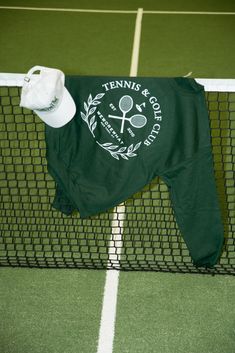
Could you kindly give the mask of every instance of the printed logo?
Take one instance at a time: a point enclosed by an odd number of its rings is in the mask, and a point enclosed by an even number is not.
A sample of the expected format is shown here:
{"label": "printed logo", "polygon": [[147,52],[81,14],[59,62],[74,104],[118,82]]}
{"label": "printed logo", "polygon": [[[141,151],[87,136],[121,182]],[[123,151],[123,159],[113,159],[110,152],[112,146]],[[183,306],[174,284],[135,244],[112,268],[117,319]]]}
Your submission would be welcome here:
{"label": "printed logo", "polygon": [[90,93],[87,99],[83,104],[85,110],[80,112],[83,120],[87,125],[91,134],[98,145],[109,153],[114,158],[118,160],[121,158],[127,160],[137,156],[141,148],[147,148],[156,141],[161,129],[162,116],[161,107],[157,97],[139,83],[133,81],[121,80],[117,80],[101,84],[100,91],[96,94]]}
{"label": "printed logo", "polygon": [[[120,133],[123,133],[125,121],[129,121],[132,126],[133,127],[137,128],[141,128],[146,125],[147,120],[145,116],[140,114],[135,114],[128,118],[126,117],[126,113],[128,113],[133,107],[133,101],[132,97],[128,95],[125,95],[120,98],[119,103],[119,108],[122,113],[122,117],[113,115],[108,115],[109,118],[120,119],[121,121],[121,126]],[[140,106],[138,106],[139,108],[140,110]]]}
{"label": "printed logo", "polygon": [[59,100],[60,99],[55,96],[54,99],[53,99],[48,107],[41,109],[36,109],[39,111],[49,112],[55,110],[58,104]]}

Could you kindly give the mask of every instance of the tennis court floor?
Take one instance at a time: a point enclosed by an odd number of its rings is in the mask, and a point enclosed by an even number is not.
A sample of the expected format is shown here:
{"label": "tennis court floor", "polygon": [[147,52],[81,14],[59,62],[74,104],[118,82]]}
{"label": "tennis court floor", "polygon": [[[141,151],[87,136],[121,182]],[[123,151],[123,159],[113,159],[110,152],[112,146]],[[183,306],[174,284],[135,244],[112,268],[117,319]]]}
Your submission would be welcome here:
{"label": "tennis court floor", "polygon": [[[0,310],[1,314],[0,335],[0,353],[81,353],[184,353],[234,353],[235,341],[234,309],[235,295],[234,277],[146,272],[127,272],[87,270],[0,268]],[[0,6],[1,53],[0,60],[0,72],[23,73],[36,64],[60,68],[67,74],[90,75],[130,75],[133,65],[133,47],[138,9],[143,8],[139,51],[135,62],[137,74],[143,76],[184,76],[218,78],[235,78],[234,64],[235,54],[234,34],[235,30],[235,5],[231,0],[219,4],[208,1],[189,2],[183,1],[174,2],[168,1],[158,5],[153,1],[130,1],[109,2],[61,1],[1,1]],[[37,230],[31,217],[30,226],[39,253],[36,234]],[[110,222],[104,215],[105,233],[109,238]],[[100,11],[77,11],[77,8]],[[30,180],[32,191],[35,187],[34,180]],[[126,207],[132,208],[131,200]],[[40,215],[46,210],[40,209]],[[162,184],[162,192],[166,192]],[[37,126],[41,126],[38,119]]]}

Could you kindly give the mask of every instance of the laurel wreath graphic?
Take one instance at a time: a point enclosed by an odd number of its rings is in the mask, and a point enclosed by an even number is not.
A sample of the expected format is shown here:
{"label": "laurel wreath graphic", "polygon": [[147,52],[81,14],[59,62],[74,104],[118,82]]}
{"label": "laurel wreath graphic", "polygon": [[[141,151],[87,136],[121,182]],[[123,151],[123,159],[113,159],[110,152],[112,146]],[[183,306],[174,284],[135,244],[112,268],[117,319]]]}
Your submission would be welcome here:
{"label": "laurel wreath graphic", "polygon": [[[82,118],[86,123],[93,137],[95,138],[95,136],[94,132],[96,128],[97,124],[96,118],[95,114],[94,114],[97,109],[97,106],[102,102],[98,101],[106,94],[104,93],[98,93],[93,99],[91,93],[89,96],[87,102],[84,102],[84,107],[85,113],[81,111],[80,113]],[[135,146],[132,144],[128,147],[121,147],[108,142],[102,144],[97,141],[96,141],[98,145],[104,149],[111,154],[112,157],[118,160],[119,160],[120,157],[126,160],[129,160],[129,158],[137,156],[137,154],[133,152],[137,151],[140,146],[142,142],[137,143]]]}
{"label": "laurel wreath graphic", "polygon": [[[97,140],[97,142],[101,147],[109,152],[115,159],[119,160],[119,156],[124,159],[128,161],[129,157],[133,157],[137,156],[137,154],[133,152],[135,151],[139,148],[142,142],[137,143],[135,146],[132,144],[128,147],[121,147],[120,149],[118,145],[114,145],[111,143],[106,143],[100,144]],[[118,150],[114,151],[114,150],[118,148],[119,148]]]}
{"label": "laurel wreath graphic", "polygon": [[92,116],[92,114],[94,114],[96,110],[98,105],[102,102],[98,101],[106,94],[104,93],[99,93],[93,99],[91,94],[89,95],[87,103],[85,101],[84,104],[84,108],[86,113],[81,112],[81,116],[88,126],[89,129],[93,136],[95,138],[94,131],[97,125],[97,123],[95,120],[95,115]]}

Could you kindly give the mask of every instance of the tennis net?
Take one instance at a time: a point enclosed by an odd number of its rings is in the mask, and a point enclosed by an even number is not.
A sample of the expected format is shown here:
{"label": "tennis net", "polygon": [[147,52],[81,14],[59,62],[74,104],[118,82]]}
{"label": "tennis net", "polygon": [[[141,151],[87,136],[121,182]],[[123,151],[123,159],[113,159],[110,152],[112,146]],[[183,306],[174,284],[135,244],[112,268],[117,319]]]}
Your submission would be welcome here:
{"label": "tennis net", "polygon": [[44,125],[38,117],[29,110],[19,107],[19,103],[23,76],[12,74],[0,74],[0,266],[52,268],[69,268],[139,270],[192,273],[235,274],[235,80],[198,80],[205,88],[210,120],[215,172],[216,180],[222,212],[226,239],[220,262],[212,269],[197,268],[193,266],[186,246],[176,224],[167,187],[158,177],[149,185],[129,199],[122,205],[96,216],[86,219],[81,219],[78,213],[68,217],[55,210],[51,206],[55,191],[55,183],[48,173],[45,155]]}

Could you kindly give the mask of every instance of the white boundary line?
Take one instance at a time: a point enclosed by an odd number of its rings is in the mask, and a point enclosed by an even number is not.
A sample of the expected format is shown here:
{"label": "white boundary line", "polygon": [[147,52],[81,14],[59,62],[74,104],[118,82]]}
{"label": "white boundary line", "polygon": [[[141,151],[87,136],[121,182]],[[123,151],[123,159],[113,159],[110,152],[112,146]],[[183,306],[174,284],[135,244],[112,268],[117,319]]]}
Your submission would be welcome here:
{"label": "white boundary line", "polygon": [[8,6],[0,6],[0,11],[1,9],[6,10],[16,10],[35,11],[44,11],[63,12],[69,12],[88,13],[104,13],[124,14],[135,14],[138,12],[135,10],[109,10],[103,9],[105,10],[99,9],[79,9],[73,8],[75,9],[69,8],[46,8],[30,7],[26,7]]}
{"label": "white boundary line", "polygon": [[140,47],[141,32],[142,22],[143,12],[143,8],[139,8],[137,13],[136,20],[134,37],[132,53],[131,65],[130,72],[130,77],[136,77],[138,72],[139,51]]}
{"label": "white boundary line", "polygon": [[[1,9],[6,10],[14,10],[37,11],[46,11],[63,12],[67,12],[90,13],[108,13],[131,14],[135,14],[138,12],[135,10],[126,10],[92,9],[88,9],[56,8],[25,7],[15,6],[0,6],[0,11]],[[235,12],[229,12],[199,11],[175,11],[147,10],[143,12],[145,13],[143,14],[173,15],[207,15],[234,16]]]}
{"label": "white boundary line", "polygon": [[148,10],[144,11],[144,14],[148,14],[171,15],[235,15],[235,12],[221,12],[203,11],[161,11]]}
{"label": "white boundary line", "polygon": [[[106,278],[103,301],[98,346],[97,353],[112,353],[115,333],[116,312],[119,280],[119,271],[117,270],[109,269],[113,265],[117,268],[119,267],[121,256],[122,244],[123,224],[125,217],[125,205],[122,204],[116,207],[113,217],[112,226],[112,238],[109,245],[109,258],[108,270],[106,272]],[[130,76],[133,77],[137,76],[138,66],[138,60],[140,43],[141,33],[141,25],[143,13],[143,9],[139,8],[137,12],[135,27],[133,47],[130,70]]]}
{"label": "white boundary line", "polygon": [[[115,333],[116,312],[117,304],[118,291],[119,279],[119,270],[118,270],[120,263],[122,244],[123,224],[125,216],[125,205],[121,204],[115,208],[113,216],[112,227],[112,232],[111,239],[109,243],[109,262],[107,267],[105,285],[104,289],[102,309],[100,325],[98,345],[97,348],[97,353],[112,353],[113,349],[113,345]],[[116,266],[116,270],[111,267]]]}

